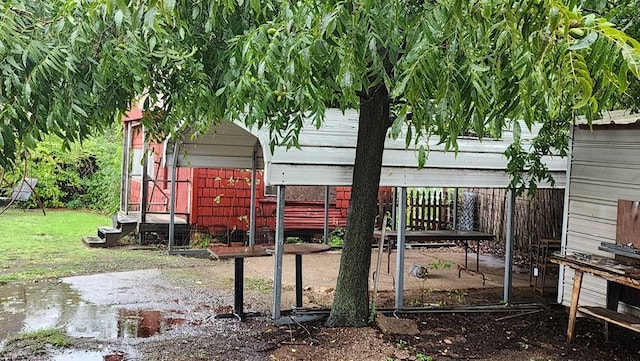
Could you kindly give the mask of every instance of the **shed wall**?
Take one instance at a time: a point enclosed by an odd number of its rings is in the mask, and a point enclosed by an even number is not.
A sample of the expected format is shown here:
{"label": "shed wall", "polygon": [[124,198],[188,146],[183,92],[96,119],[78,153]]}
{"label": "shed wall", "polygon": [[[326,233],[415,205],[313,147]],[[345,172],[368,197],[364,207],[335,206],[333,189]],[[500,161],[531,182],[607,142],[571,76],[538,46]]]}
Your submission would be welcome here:
{"label": "shed wall", "polygon": [[[592,131],[586,126],[574,127],[569,185],[567,229],[566,234],[566,252],[570,254],[575,251],[611,257],[611,253],[597,250],[601,242],[616,242],[617,199],[640,200],[640,126],[636,124],[621,125],[594,126]],[[585,275],[580,296],[580,305],[606,306],[606,282],[600,279]],[[565,267],[559,282],[561,301],[564,305],[569,305],[572,291],[573,271]]]}

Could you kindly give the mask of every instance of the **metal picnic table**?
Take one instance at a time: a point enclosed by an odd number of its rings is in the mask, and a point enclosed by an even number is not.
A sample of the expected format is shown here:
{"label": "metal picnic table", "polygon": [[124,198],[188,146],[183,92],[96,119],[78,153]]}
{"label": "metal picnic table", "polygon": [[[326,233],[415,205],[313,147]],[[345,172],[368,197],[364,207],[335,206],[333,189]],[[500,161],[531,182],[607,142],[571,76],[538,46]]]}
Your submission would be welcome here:
{"label": "metal picnic table", "polygon": [[217,315],[218,318],[238,317],[241,321],[245,319],[246,315],[243,310],[244,271],[244,259],[250,257],[262,257],[272,255],[266,249],[261,246],[256,246],[248,247],[242,246],[238,247],[218,246],[210,246],[206,249],[217,258],[222,259],[234,258],[234,309],[232,314],[225,314]]}

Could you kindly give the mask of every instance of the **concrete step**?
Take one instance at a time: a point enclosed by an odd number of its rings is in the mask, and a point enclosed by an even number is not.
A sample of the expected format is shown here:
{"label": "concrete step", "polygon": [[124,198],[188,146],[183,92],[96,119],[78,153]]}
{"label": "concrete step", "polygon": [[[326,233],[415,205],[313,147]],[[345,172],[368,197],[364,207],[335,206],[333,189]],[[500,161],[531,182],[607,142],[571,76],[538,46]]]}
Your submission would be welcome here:
{"label": "concrete step", "polygon": [[106,247],[106,241],[102,239],[97,236],[84,236],[83,235],[82,240],[87,246],[94,248],[102,248]]}
{"label": "concrete step", "polygon": [[98,227],[98,237],[106,242],[106,247],[111,247],[117,245],[119,240],[123,235],[121,230],[113,227],[107,226]]}

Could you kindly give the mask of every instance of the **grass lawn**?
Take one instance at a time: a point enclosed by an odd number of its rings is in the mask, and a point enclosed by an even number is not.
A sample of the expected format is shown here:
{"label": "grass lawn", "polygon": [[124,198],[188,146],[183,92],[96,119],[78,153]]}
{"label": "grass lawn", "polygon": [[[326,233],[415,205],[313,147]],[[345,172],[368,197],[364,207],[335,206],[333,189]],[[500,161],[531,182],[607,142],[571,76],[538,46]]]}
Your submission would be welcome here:
{"label": "grass lawn", "polygon": [[92,273],[152,268],[193,267],[207,264],[207,260],[186,258],[177,256],[169,256],[165,250],[150,251],[146,250],[133,250],[122,247],[105,249],[99,248],[90,248],[84,245],[81,238],[85,235],[95,235],[98,226],[111,225],[111,219],[103,215],[88,212],[65,210],[48,210],[45,217],[40,210],[15,210],[11,209],[0,215],[0,284],[12,281],[29,281],[47,278],[53,278]]}

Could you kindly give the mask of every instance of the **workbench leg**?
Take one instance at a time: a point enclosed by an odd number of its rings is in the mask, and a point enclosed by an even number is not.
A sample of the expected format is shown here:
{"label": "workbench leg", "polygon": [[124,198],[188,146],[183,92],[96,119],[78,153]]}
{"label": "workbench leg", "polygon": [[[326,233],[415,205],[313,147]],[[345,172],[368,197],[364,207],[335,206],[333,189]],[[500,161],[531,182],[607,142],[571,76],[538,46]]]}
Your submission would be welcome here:
{"label": "workbench leg", "polygon": [[243,289],[244,285],[243,266],[244,258],[238,257],[234,259],[235,263],[234,278],[234,313],[243,320],[244,315],[243,308]]}
{"label": "workbench leg", "polygon": [[574,277],[572,293],[569,316],[567,334],[567,342],[570,343],[572,342],[574,335],[575,324],[577,312],[580,293],[582,280],[583,276],[583,272],[576,270],[574,274]]}
{"label": "workbench leg", "polygon": [[295,261],[296,283],[296,307],[301,309],[303,305],[302,278],[302,254],[295,254]]}

